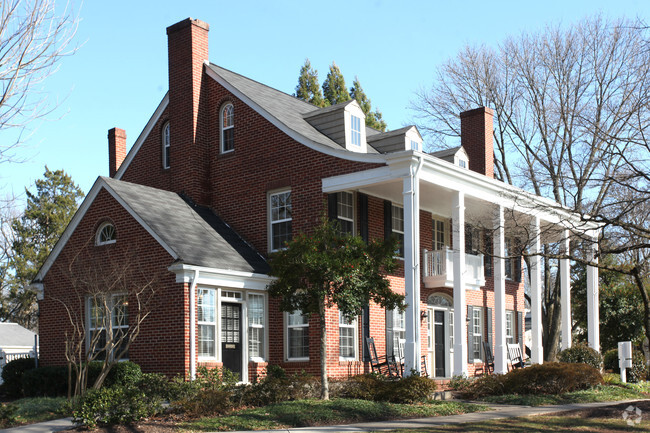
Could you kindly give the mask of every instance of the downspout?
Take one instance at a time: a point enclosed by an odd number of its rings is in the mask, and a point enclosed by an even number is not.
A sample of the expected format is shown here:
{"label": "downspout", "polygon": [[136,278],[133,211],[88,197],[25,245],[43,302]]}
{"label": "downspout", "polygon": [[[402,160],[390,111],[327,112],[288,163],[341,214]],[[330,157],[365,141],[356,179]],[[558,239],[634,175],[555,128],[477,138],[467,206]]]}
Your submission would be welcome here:
{"label": "downspout", "polygon": [[189,302],[190,312],[190,330],[189,334],[190,338],[190,377],[193,381],[196,377],[196,286],[199,274],[199,270],[195,269],[193,277],[190,284]]}

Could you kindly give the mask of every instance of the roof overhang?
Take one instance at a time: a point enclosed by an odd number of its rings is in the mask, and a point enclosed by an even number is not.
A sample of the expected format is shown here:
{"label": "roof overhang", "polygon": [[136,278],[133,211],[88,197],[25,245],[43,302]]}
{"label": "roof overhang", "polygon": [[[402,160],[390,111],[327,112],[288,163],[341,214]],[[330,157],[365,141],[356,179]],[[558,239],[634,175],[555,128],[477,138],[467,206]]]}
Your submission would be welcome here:
{"label": "roof overhang", "polygon": [[197,270],[198,272],[198,278],[195,284],[202,285],[241,289],[266,290],[268,285],[274,280],[274,278],[264,274],[244,272],[204,267],[176,262],[167,269],[176,274],[176,283],[192,283]]}

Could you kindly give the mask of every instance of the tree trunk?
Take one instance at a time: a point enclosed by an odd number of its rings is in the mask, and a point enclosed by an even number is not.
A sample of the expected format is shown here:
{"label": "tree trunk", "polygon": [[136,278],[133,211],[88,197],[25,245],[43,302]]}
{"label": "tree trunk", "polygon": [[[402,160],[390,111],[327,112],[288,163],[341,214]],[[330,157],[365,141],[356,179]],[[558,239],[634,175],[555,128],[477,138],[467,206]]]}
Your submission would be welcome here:
{"label": "tree trunk", "polygon": [[650,342],[650,296],[647,291],[644,284],[643,279],[640,274],[640,270],[638,266],[632,269],[632,274],[634,278],[636,284],[640,291],[644,307],[644,318],[645,334]]}
{"label": "tree trunk", "polygon": [[329,387],[327,373],[327,335],[325,311],[324,300],[321,300],[319,304],[320,337],[321,384],[321,400],[329,400]]}

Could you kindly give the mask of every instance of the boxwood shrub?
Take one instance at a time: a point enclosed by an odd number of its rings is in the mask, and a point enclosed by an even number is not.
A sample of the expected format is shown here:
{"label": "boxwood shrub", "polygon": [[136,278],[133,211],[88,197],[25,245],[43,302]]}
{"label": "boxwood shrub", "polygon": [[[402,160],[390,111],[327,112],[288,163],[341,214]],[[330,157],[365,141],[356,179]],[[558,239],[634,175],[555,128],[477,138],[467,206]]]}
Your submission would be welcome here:
{"label": "boxwood shrub", "polygon": [[585,344],[581,343],[560,352],[558,356],[558,361],[566,363],[585,363],[599,370],[601,369],[603,360],[601,354],[597,351]]}
{"label": "boxwood shrub", "polygon": [[22,386],[23,392],[26,397],[50,397],[63,396],[67,395],[68,381],[68,368],[65,366],[46,366],[32,369],[25,372],[22,378]]}
{"label": "boxwood shrub", "polygon": [[1,376],[3,380],[3,389],[8,396],[14,398],[18,398],[23,396],[22,379],[25,372],[35,368],[35,358],[19,358],[9,362],[3,367]]}

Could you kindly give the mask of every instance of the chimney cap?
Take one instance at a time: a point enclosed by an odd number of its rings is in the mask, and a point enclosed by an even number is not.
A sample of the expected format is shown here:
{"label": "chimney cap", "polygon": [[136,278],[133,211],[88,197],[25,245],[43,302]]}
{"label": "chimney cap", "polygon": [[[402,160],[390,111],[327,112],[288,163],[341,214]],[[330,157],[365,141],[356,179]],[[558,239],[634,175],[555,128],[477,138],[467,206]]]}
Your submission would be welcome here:
{"label": "chimney cap", "polygon": [[484,107],[480,107],[462,112],[461,111],[460,116],[461,118],[485,113],[493,116],[494,114],[494,110],[488,107],[482,106]]}
{"label": "chimney cap", "polygon": [[193,24],[209,32],[209,24],[203,21],[197,19],[193,19],[189,17],[176,23],[168,27],[167,27],[166,31],[167,35],[175,32],[185,28]]}

